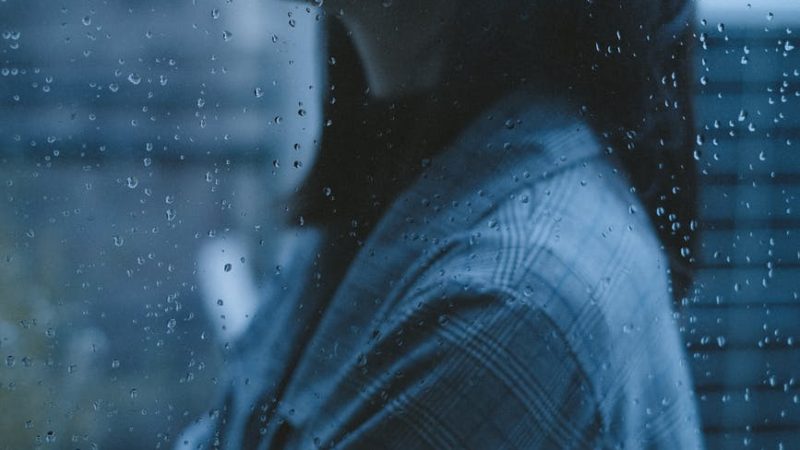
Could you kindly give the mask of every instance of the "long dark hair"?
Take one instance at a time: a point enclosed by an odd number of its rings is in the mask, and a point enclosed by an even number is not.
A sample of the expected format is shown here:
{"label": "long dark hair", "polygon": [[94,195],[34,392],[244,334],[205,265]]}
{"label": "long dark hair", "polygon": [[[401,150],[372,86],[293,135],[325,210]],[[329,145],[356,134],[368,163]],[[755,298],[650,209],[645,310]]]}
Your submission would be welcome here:
{"label": "long dark hair", "polygon": [[[537,0],[512,0],[489,6],[480,1],[464,1],[456,19],[449,23],[458,48],[452,48],[443,84],[436,92],[383,102],[371,98],[356,54],[344,28],[334,20],[329,20],[329,100],[321,156],[301,196],[305,208],[300,211],[312,220],[340,219],[353,223],[352,235],[364,234],[391,198],[411,180],[421,161],[440,148],[481,107],[509,91],[541,82],[550,91],[561,92],[585,117],[605,143],[607,153],[621,163],[651,217],[670,258],[674,297],[679,300],[686,294],[691,281],[696,181],[692,148],[694,144],[689,53],[692,34],[693,9],[687,0],[636,1],[572,0],[565,2],[548,2]],[[447,104],[448,115],[437,118],[436,131],[417,132],[423,114],[435,114],[435,103]]]}

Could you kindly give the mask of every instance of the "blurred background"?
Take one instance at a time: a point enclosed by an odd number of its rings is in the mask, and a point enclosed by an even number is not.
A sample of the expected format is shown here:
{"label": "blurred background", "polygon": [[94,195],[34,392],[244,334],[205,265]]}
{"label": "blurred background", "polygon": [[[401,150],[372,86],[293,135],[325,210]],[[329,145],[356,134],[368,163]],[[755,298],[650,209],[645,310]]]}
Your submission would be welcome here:
{"label": "blurred background", "polygon": [[314,148],[321,129],[320,68],[313,63],[319,51],[317,10],[300,3],[251,0],[187,0],[178,2],[117,0],[0,0],[0,293],[0,449],[58,448],[111,449],[171,448],[177,432],[210,407],[227,346],[244,327],[260,296],[261,281],[279,265],[278,207],[272,203],[283,190],[291,189],[313,163]]}
{"label": "blurred background", "polygon": [[[0,449],[55,448],[170,448],[177,433],[210,406],[227,347],[242,331],[263,294],[263,280],[280,268],[284,254],[277,197],[293,188],[311,166],[323,122],[320,106],[324,96],[318,9],[313,5],[253,0],[108,0],[0,0],[0,365]],[[701,185],[701,243],[696,291],[682,310],[682,332],[690,355],[708,448],[800,449],[800,222],[797,201],[800,187],[800,6],[796,1],[699,0],[695,46],[697,146]]]}
{"label": "blurred background", "polygon": [[700,172],[701,248],[698,257],[698,294],[684,310],[684,335],[691,358],[708,448],[800,449],[800,262],[800,92],[800,32],[800,2],[786,1],[701,0],[698,4],[698,34],[696,44],[696,91],[695,104],[698,133],[696,152]]}

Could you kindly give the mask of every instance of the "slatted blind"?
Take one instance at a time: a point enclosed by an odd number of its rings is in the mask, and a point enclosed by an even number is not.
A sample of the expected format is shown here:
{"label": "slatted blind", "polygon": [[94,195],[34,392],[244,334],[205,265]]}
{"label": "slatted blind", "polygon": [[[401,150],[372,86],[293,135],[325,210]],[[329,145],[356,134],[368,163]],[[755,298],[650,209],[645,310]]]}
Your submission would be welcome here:
{"label": "slatted blind", "polygon": [[699,26],[696,52],[697,92],[695,99],[699,135],[697,144],[701,186],[700,192],[701,248],[698,257],[698,295],[695,302],[685,309],[685,336],[690,354],[709,449],[753,448],[758,449],[800,449],[800,239],[800,210],[800,51],[800,35],[794,34],[792,19],[761,6],[756,10],[744,4],[709,4],[700,13],[706,23]]}

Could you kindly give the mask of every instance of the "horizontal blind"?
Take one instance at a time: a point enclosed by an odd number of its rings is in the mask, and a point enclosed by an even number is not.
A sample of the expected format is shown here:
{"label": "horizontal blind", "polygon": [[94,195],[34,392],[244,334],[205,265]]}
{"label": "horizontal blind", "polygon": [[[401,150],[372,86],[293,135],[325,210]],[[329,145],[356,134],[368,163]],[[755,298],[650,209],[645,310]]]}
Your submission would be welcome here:
{"label": "horizontal blind", "polygon": [[800,184],[800,52],[794,49],[797,40],[788,23],[772,23],[774,16],[768,12],[756,18],[747,10],[739,16],[728,16],[733,22],[713,22],[714,13],[698,28],[695,65],[697,70],[695,106],[698,127],[697,152],[700,174],[700,209],[701,229],[697,279],[698,296],[686,309],[684,334],[690,357],[709,449],[753,448],[776,449],[800,448],[800,308],[800,217],[798,213]]}

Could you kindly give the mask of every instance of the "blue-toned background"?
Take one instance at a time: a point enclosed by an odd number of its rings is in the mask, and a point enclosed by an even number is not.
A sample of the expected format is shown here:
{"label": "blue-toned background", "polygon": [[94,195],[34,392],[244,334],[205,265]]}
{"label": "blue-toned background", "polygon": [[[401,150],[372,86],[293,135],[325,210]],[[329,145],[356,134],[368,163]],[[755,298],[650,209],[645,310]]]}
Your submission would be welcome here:
{"label": "blue-toned background", "polygon": [[[0,0],[0,360],[0,448],[170,448],[177,432],[210,405],[227,345],[240,333],[259,301],[261,281],[282,265],[284,240],[280,232],[280,193],[290,191],[311,166],[323,122],[320,109],[325,90],[318,61],[321,26],[314,6],[253,0],[97,1]],[[797,198],[800,187],[800,9],[790,1],[704,0],[698,4],[695,68],[702,244],[697,256],[699,270],[696,294],[680,313],[709,448],[800,449],[800,242]]]}
{"label": "blue-toned background", "polygon": [[699,26],[696,51],[697,91],[695,102],[699,135],[697,146],[701,186],[702,247],[699,256],[699,294],[694,304],[685,309],[685,338],[690,352],[709,448],[800,449],[800,353],[798,349],[800,334],[800,226],[798,197],[800,186],[800,52],[794,47],[800,44],[800,8],[792,2],[744,2],[740,1],[700,1],[698,19],[707,21]]}

